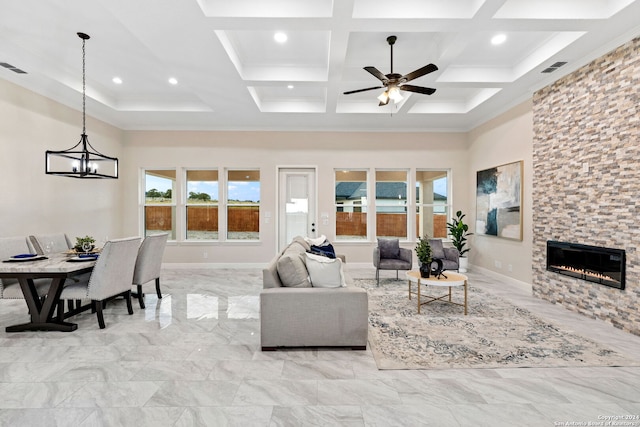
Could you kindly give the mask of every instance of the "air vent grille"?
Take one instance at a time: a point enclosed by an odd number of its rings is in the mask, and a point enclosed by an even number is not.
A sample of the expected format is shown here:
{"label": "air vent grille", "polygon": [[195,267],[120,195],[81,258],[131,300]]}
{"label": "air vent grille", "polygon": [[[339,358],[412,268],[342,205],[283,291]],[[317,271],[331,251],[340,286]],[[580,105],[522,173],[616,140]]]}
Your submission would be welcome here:
{"label": "air vent grille", "polygon": [[547,68],[541,71],[541,73],[549,73],[553,72],[559,68],[567,64],[567,62],[558,61],[560,62],[556,62]]}
{"label": "air vent grille", "polygon": [[19,74],[27,74],[27,72],[16,67],[8,63],[4,62],[0,62],[0,66],[10,70]]}

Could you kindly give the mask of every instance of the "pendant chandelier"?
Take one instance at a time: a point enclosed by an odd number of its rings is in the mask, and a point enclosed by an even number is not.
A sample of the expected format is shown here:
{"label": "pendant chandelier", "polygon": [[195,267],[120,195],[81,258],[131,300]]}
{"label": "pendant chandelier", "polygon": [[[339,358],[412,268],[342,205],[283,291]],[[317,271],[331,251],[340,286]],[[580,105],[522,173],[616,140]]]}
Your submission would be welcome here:
{"label": "pendant chandelier", "polygon": [[82,39],[82,91],[83,95],[82,112],[83,127],[80,141],[75,145],[67,150],[59,151],[46,150],[46,174],[65,176],[75,178],[98,179],[107,178],[118,179],[118,158],[107,156],[95,150],[90,143],[86,134],[86,88],[85,65],[85,43],[91,36],[80,32],[76,34]]}

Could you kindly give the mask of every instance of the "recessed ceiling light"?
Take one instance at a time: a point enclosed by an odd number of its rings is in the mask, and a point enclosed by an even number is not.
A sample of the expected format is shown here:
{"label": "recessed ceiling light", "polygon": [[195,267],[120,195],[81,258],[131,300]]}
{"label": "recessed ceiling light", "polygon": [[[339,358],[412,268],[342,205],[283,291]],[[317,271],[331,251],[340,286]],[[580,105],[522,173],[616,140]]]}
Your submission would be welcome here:
{"label": "recessed ceiling light", "polygon": [[286,87],[289,89],[293,89],[294,87],[294,85],[290,84]]}
{"label": "recessed ceiling light", "polygon": [[502,44],[506,41],[506,37],[507,38],[505,34],[498,34],[494,36],[493,36],[491,40],[491,43],[494,45],[498,45]]}
{"label": "recessed ceiling light", "polygon": [[274,35],[274,40],[279,43],[283,43],[287,41],[288,38],[286,34],[282,32],[276,32]]}
{"label": "recessed ceiling light", "polygon": [[113,77],[112,81],[114,84],[118,84],[118,85],[123,83],[122,79],[119,77]]}
{"label": "recessed ceiling light", "polygon": [[177,85],[178,83],[177,79],[173,77],[172,77],[168,79],[168,82],[172,85]]}

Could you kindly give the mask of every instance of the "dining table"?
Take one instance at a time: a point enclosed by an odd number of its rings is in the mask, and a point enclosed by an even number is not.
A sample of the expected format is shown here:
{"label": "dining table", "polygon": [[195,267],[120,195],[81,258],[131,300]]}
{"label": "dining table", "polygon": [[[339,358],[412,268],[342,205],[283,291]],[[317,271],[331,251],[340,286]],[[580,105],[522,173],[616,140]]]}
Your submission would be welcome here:
{"label": "dining table", "polygon": [[[65,281],[75,276],[92,271],[96,262],[95,258],[80,259],[63,252],[36,257],[32,260],[17,259],[3,260],[0,264],[0,278],[17,279],[19,283],[29,310],[30,321],[26,323],[7,326],[5,332],[12,332],[33,331],[37,330],[70,332],[77,329],[77,324],[58,320],[54,316],[54,312],[58,304]],[[50,279],[49,287],[46,296],[41,299],[38,295],[34,281],[36,279]]]}

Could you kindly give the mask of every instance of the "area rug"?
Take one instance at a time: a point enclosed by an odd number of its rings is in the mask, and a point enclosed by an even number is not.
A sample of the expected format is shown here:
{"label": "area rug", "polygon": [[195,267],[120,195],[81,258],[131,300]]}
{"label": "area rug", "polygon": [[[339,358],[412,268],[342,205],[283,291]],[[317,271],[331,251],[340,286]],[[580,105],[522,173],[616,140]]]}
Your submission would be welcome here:
{"label": "area rug", "polygon": [[[417,314],[417,303],[415,294],[409,301],[406,281],[381,280],[381,287],[376,287],[375,280],[355,279],[355,285],[367,289],[369,300],[369,344],[379,369],[434,369],[467,368],[544,367],[620,366],[639,366],[638,362],[598,343],[539,318],[530,312],[484,290],[470,286],[468,290],[468,315],[464,316],[463,307],[438,300],[422,306],[421,314]],[[453,288],[453,300],[460,302],[464,300],[462,287]],[[447,293],[447,288],[437,288],[432,292],[437,296]],[[426,294],[433,289],[423,288]]]}

